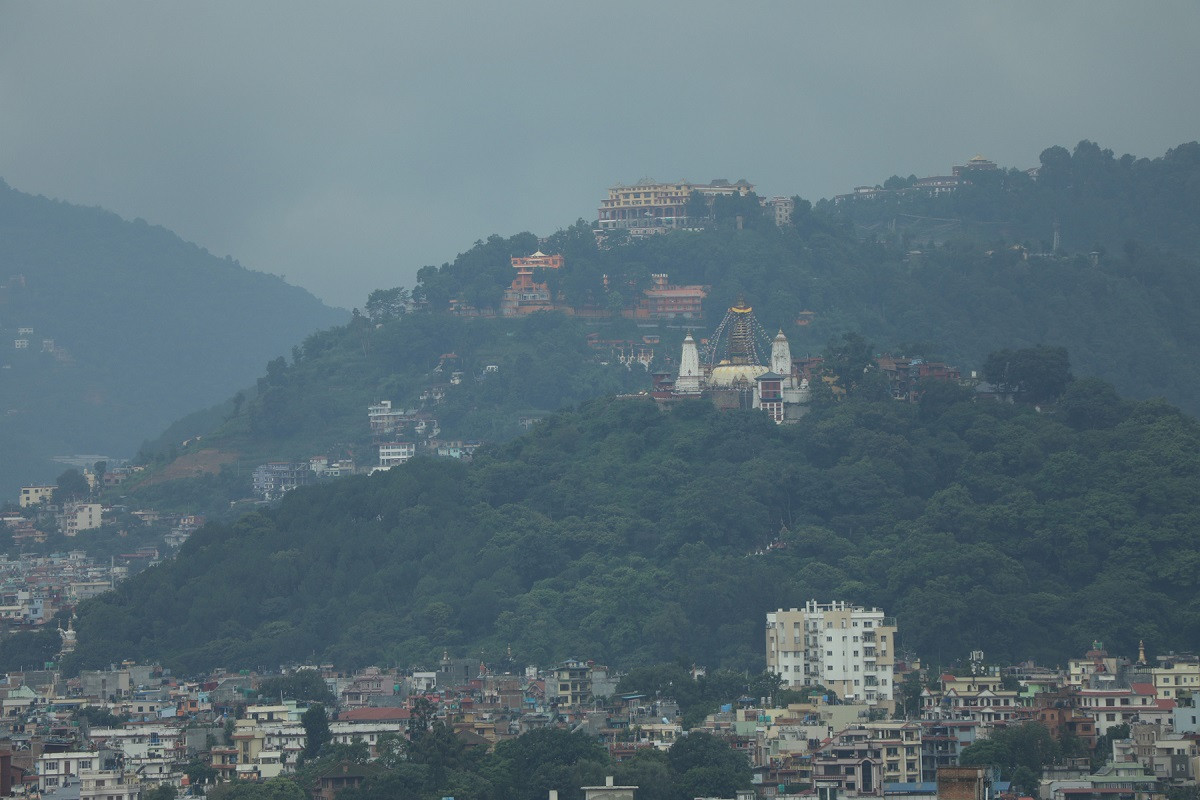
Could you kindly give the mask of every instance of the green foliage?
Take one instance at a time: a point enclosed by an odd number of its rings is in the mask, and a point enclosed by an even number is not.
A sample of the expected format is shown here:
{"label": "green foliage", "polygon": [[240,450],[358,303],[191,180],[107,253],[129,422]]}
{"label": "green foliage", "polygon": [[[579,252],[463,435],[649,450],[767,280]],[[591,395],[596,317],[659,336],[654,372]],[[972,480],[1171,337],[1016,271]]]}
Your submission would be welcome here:
{"label": "green foliage", "polygon": [[604,746],[594,737],[557,728],[542,728],[498,744],[493,753],[467,752],[450,729],[438,723],[421,737],[431,742],[413,749],[409,759],[386,764],[387,771],[338,796],[344,800],[384,800],[398,796],[430,800],[448,796],[478,800],[509,797],[518,800],[543,800],[552,789],[564,800],[582,800],[582,786],[603,785],[606,774],[614,776],[618,785],[635,785],[642,800],[684,800],[701,795],[732,796],[732,790],[749,785],[749,767],[746,759],[732,750],[724,741],[700,732],[678,742],[667,753],[647,748],[618,764],[613,764]]}
{"label": "green foliage", "polygon": [[281,698],[295,700],[301,703],[318,703],[332,705],[336,702],[336,698],[318,672],[311,670],[303,670],[287,675],[271,677],[261,681],[258,690],[260,696],[268,700]]}
{"label": "green foliage", "polygon": [[379,289],[370,293],[365,304],[364,308],[369,319],[377,323],[403,315],[407,311],[411,298],[409,292],[403,287],[398,287],[391,289]]}
{"label": "green foliage", "polygon": [[46,662],[54,661],[63,643],[55,628],[44,628],[37,631],[23,631],[7,635],[0,635],[0,671],[6,672],[27,669],[41,669]]}
{"label": "green foliage", "polygon": [[126,715],[115,715],[106,708],[98,706],[81,706],[75,713],[76,719],[87,722],[88,726],[112,728],[120,726],[130,718]]}
{"label": "green foliage", "polygon": [[177,789],[172,785],[164,783],[142,793],[143,800],[174,800],[178,795]]}
{"label": "green foliage", "polygon": [[1005,349],[989,354],[983,365],[984,376],[991,382],[1029,402],[1042,403],[1054,401],[1063,394],[1071,380],[1069,358],[1065,348],[1040,346],[1013,351]]}
{"label": "green foliage", "polygon": [[54,501],[60,504],[88,498],[90,491],[90,487],[86,478],[79,470],[72,468],[60,474],[56,481],[56,488],[54,494]]}
{"label": "green foliage", "polygon": [[324,706],[318,703],[310,706],[301,716],[301,723],[305,731],[306,743],[302,754],[303,758],[314,758],[318,756],[326,745],[333,739],[328,722],[328,717]]}
{"label": "green foliage", "polygon": [[751,774],[750,766],[745,756],[733,750],[726,741],[706,732],[692,732],[674,742],[668,753],[668,761],[675,775],[675,799],[682,800],[698,797],[734,797],[737,790],[750,786]]}
{"label": "green foliage", "polygon": [[[970,173],[970,183],[953,192],[932,197],[920,192],[897,194],[836,207],[824,200],[820,207],[843,218],[851,218],[866,231],[897,219],[908,226],[897,231],[921,239],[955,221],[956,232],[993,237],[1003,232],[1013,239],[1032,241],[1037,249],[1049,249],[1056,221],[1066,248],[1137,251],[1137,245],[1127,246],[1131,240],[1153,241],[1179,252],[1194,251],[1200,242],[1200,203],[1194,188],[1200,175],[1200,144],[1189,142],[1167,151],[1163,157],[1151,159],[1120,156],[1085,139],[1071,151],[1058,145],[1042,151],[1037,179],[1019,170]],[[883,188],[904,188],[905,181],[890,179]]]}
{"label": "green foliage", "polygon": [[1108,728],[1106,733],[1098,737],[1094,748],[1091,753],[1093,769],[1098,769],[1106,764],[1113,756],[1112,746],[1113,742],[1130,738],[1130,726],[1125,722]]}
{"label": "green foliage", "polygon": [[239,781],[231,781],[220,783],[208,789],[205,796],[210,800],[307,800],[307,796],[303,789],[294,781],[288,778],[276,777],[263,782]]}
{"label": "green foliage", "polygon": [[1036,791],[1041,772],[1047,766],[1058,762],[1064,756],[1062,744],[1055,740],[1045,726],[1037,722],[1029,722],[1021,725],[997,729],[986,739],[976,741],[963,750],[959,757],[959,764],[965,766],[983,766],[1000,767],[1002,777],[1014,782],[1022,790],[1028,792]]}
{"label": "green foliage", "polygon": [[546,797],[549,789],[558,789],[561,800],[580,800],[583,796],[580,786],[602,784],[609,761],[608,753],[597,740],[583,733],[571,733],[557,728],[543,728],[497,745],[495,752],[497,764],[494,771],[500,788],[504,787],[500,795],[525,800],[540,800]]}
{"label": "green foliage", "polygon": [[[510,643],[518,661],[546,663],[580,653],[623,667],[669,662],[707,664],[711,682],[735,669],[734,694],[750,683],[741,670],[762,670],[761,615],[817,596],[878,605],[897,615],[906,647],[947,656],[981,648],[1001,659],[1023,657],[1059,663],[1102,634],[1117,650],[1132,651],[1140,637],[1182,650],[1200,636],[1200,623],[1189,610],[1197,589],[1200,486],[1188,477],[1200,471],[1200,425],[1161,401],[1128,403],[1108,428],[1076,429],[1060,416],[995,402],[953,402],[932,418],[911,404],[849,400],[778,427],[758,413],[717,413],[705,402],[687,403],[666,415],[645,400],[600,400],[545,420],[524,438],[480,451],[473,464],[419,458],[402,469],[290,493],[278,508],[207,526],[188,539],[178,559],[146,571],[79,607],[77,666],[154,658],[179,671],[293,661],[313,655],[349,667],[375,663],[432,664],[445,649],[499,658]],[[639,680],[638,691],[692,680],[666,670]],[[737,695],[723,691],[691,698],[696,707]]]}
{"label": "green foliage", "polygon": [[183,771],[188,777],[189,781],[192,786],[205,786],[218,780],[218,771],[208,763],[202,760],[195,760],[190,762],[185,766]]}

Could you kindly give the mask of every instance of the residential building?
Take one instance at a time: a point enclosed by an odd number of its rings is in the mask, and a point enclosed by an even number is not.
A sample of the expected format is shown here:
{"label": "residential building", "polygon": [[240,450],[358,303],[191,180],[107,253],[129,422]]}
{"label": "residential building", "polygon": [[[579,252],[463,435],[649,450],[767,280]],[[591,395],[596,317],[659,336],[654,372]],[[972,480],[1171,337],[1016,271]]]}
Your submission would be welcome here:
{"label": "residential building", "polygon": [[101,770],[85,769],[79,773],[80,800],[140,800],[143,788],[142,782],[135,773],[116,770]]}
{"label": "residential building", "polygon": [[936,692],[928,689],[922,691],[922,718],[933,720],[970,720],[979,725],[981,730],[986,731],[997,725],[1003,725],[1017,718],[1019,711],[1018,691],[1003,689],[1003,679],[998,675],[978,675],[958,676],[949,673],[941,675],[941,690]]}
{"label": "residential building", "polygon": [[644,316],[653,319],[703,319],[702,305],[707,293],[707,287],[698,285],[673,285],[668,282],[668,273],[657,273],[652,275],[652,285],[644,290],[635,317]]}
{"label": "residential building", "polygon": [[72,782],[80,776],[81,772],[95,770],[103,766],[101,753],[88,751],[65,751],[67,752],[43,753],[36,761],[35,770],[38,780],[38,789],[44,793]]}
{"label": "residential building", "polygon": [[1193,695],[1200,692],[1200,658],[1191,654],[1171,654],[1158,656],[1159,666],[1150,669],[1157,697],[1165,699],[1179,698],[1180,694]]}
{"label": "residential building", "polygon": [[547,679],[547,700],[561,707],[577,707],[591,704],[593,698],[591,676],[592,665],[575,660],[567,660],[558,665],[551,676]]}
{"label": "residential building", "polygon": [[52,502],[54,491],[58,488],[54,485],[33,485],[20,488],[19,503],[20,508],[26,508],[44,503]]}
{"label": "residential building", "polygon": [[387,442],[379,445],[379,467],[388,468],[402,464],[414,457],[416,453],[416,445],[412,442]]}
{"label": "residential building", "polygon": [[890,710],[894,701],[893,673],[897,628],[894,618],[887,617],[881,609],[858,606],[841,601],[822,603],[810,599],[804,607],[767,613],[766,624],[767,669],[783,678],[785,686],[795,687],[822,685],[842,699],[886,706]]}
{"label": "residential building", "polygon": [[382,400],[368,406],[368,414],[370,429],[374,436],[384,436],[395,433],[414,420],[416,414],[415,410],[408,410],[394,409],[391,400]]}
{"label": "residential building", "polygon": [[277,499],[285,493],[301,486],[308,485],[314,482],[315,476],[307,461],[299,462],[278,461],[260,465],[254,469],[252,475],[253,492],[266,500]]}
{"label": "residential building", "polygon": [[75,537],[80,531],[98,528],[102,525],[102,506],[98,503],[79,502],[66,504],[58,518],[59,526],[63,534],[69,537]]}
{"label": "residential building", "polygon": [[761,203],[766,211],[772,215],[777,226],[782,227],[791,224],[793,214],[795,210],[795,198],[791,197],[778,196],[768,199],[764,198]]}
{"label": "residential building", "polygon": [[[1111,728],[1124,724],[1161,718],[1170,718],[1170,708],[1157,702],[1153,685],[1146,683],[1134,683],[1127,688],[1116,687],[1099,689],[1083,688],[1078,693],[1078,709],[1095,720],[1096,734],[1105,736]],[[1173,707],[1174,703],[1170,701],[1169,706]]]}

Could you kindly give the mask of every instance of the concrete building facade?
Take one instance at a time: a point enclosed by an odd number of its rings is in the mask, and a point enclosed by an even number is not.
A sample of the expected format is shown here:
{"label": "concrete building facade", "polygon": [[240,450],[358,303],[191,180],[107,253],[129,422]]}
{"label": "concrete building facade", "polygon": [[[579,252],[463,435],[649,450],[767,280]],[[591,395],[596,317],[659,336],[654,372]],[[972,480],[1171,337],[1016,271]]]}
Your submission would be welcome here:
{"label": "concrete building facade", "polygon": [[892,676],[895,660],[896,622],[880,609],[857,606],[841,601],[821,603],[811,599],[803,608],[781,609],[767,614],[766,625],[767,669],[782,677],[787,687],[824,686],[842,699],[891,706],[894,700]]}

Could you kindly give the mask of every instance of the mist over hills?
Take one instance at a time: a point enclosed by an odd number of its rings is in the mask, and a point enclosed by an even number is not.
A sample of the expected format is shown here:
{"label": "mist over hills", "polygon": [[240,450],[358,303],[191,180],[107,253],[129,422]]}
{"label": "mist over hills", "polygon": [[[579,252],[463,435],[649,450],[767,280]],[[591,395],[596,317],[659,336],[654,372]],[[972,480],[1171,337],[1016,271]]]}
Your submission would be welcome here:
{"label": "mist over hills", "polygon": [[222,400],[253,381],[268,360],[283,353],[310,332],[344,321],[346,313],[327,307],[306,291],[275,276],[248,270],[230,258],[219,258],[162,228],[106,212],[22,193],[0,181],[0,408],[0,447],[7,453],[0,471],[0,494],[11,497],[18,482],[54,477],[45,457],[79,452],[131,457],[142,440],[157,435],[171,421],[196,408]]}

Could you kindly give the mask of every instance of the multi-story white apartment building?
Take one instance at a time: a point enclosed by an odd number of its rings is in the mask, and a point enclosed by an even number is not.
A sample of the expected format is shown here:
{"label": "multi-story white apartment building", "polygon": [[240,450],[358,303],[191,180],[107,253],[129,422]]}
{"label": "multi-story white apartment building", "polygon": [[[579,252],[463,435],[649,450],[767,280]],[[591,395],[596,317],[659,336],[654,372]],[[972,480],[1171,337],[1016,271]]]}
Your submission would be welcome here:
{"label": "multi-story white apartment building", "polygon": [[38,790],[45,793],[77,781],[81,773],[98,769],[102,763],[101,753],[86,751],[67,751],[40,755],[35,764],[35,771],[38,778]]}
{"label": "multi-story white apartment building", "polygon": [[379,445],[379,466],[388,468],[402,464],[414,457],[416,453],[415,442],[388,442]]}
{"label": "multi-story white apartment building", "polygon": [[840,601],[825,603],[809,600],[803,608],[768,612],[766,623],[767,669],[782,677],[787,688],[822,685],[846,700],[891,705],[894,699],[892,676],[895,659],[895,639],[897,628],[894,618],[885,616],[881,609],[856,606]]}

